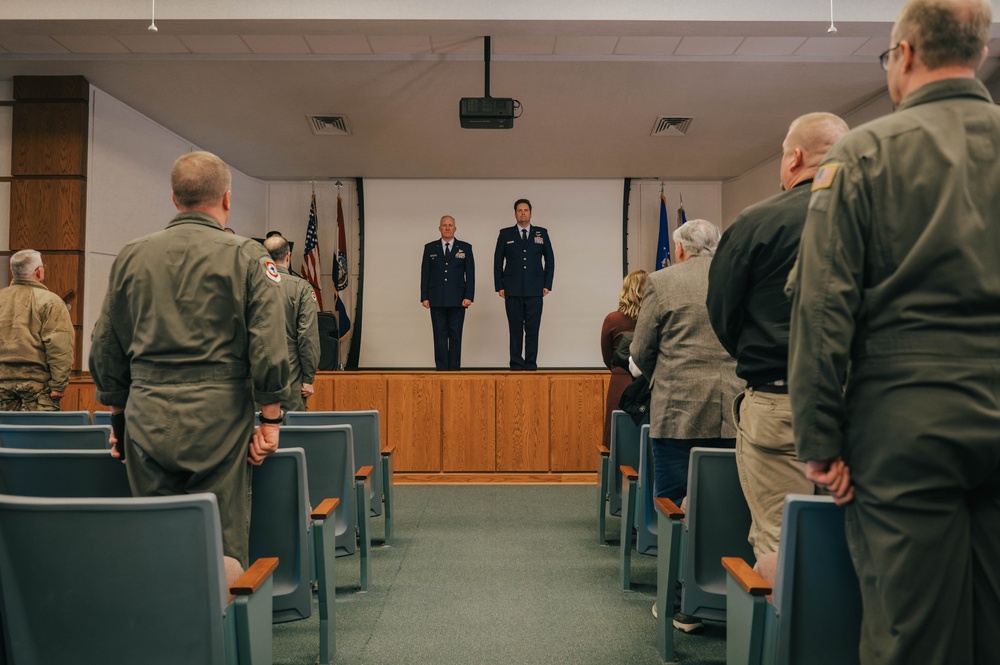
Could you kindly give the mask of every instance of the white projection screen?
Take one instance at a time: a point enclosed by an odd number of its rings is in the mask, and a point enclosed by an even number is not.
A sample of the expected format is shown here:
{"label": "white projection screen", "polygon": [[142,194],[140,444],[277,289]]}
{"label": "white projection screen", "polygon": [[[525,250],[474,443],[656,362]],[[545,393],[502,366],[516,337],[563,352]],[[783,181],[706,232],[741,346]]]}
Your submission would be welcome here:
{"label": "white projection screen", "polygon": [[363,181],[365,211],[363,321],[359,368],[398,369],[434,368],[430,314],[419,303],[421,253],[425,243],[441,238],[437,228],[442,214],[456,217],[456,237],[473,245],[476,268],[475,301],[466,314],[463,339],[462,369],[508,368],[508,325],[502,300],[493,289],[493,257],[499,228],[514,225],[513,204],[519,197],[531,200],[533,209],[532,223],[548,229],[555,257],[554,290],[544,300],[537,362],[540,369],[604,367],[598,342],[604,317],[616,308],[622,280],[622,224],[623,180],[419,180],[367,179]]}

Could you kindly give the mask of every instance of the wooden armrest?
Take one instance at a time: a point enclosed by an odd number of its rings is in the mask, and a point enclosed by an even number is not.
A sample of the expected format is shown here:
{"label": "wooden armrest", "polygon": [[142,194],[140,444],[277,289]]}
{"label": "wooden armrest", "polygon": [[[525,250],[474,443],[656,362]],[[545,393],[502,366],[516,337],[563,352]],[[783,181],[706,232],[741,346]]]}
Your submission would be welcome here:
{"label": "wooden armrest", "polygon": [[685,515],[684,511],[677,507],[670,499],[663,497],[658,498],[654,498],[654,506],[658,509],[665,515],[672,520],[680,520],[684,519]]}
{"label": "wooden armrest", "polygon": [[602,444],[597,444],[596,446],[598,453],[602,456],[606,457],[610,455],[610,449]]}
{"label": "wooden armrest", "polygon": [[390,456],[395,453],[395,446],[388,446],[381,449],[381,454],[383,457]]}
{"label": "wooden armrest", "polygon": [[764,596],[769,595],[772,591],[772,587],[741,558],[737,557],[723,557],[721,561],[724,568],[743,589],[746,592],[752,596]]}
{"label": "wooden armrest", "polygon": [[355,480],[368,480],[373,471],[373,467],[371,465],[367,465],[362,467],[355,473]]}
{"label": "wooden armrest", "polygon": [[632,480],[638,480],[638,475],[637,471],[633,468],[626,465],[621,465],[620,470],[623,475],[623,479],[627,481]]}
{"label": "wooden armrest", "polygon": [[327,498],[320,503],[310,514],[310,519],[327,519],[334,511],[338,506],[340,502],[340,498]]}
{"label": "wooden armrest", "polygon": [[279,559],[275,557],[269,558],[261,558],[255,561],[233,584],[230,588],[230,593],[234,595],[249,595],[257,591],[260,587],[278,566]]}

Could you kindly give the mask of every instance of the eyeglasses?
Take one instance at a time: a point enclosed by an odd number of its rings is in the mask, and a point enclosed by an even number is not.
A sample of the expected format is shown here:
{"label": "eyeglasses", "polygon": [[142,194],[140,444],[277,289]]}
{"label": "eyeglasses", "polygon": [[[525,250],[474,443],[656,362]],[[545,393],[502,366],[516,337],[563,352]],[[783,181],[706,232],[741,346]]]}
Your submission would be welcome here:
{"label": "eyeglasses", "polygon": [[[883,52],[879,56],[879,60],[882,70],[888,72],[889,57],[891,53],[899,48],[902,42],[901,40],[900,42]],[[915,50],[911,44],[910,47],[912,53]]]}

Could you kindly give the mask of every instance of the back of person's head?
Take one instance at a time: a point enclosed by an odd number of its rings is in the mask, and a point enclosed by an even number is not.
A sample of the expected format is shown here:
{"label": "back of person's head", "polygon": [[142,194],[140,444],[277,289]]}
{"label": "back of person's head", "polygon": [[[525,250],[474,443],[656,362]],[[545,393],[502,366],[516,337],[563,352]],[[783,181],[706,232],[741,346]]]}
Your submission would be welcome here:
{"label": "back of person's head", "polygon": [[790,125],[783,147],[785,151],[793,150],[797,147],[803,151],[805,166],[818,166],[832,146],[849,131],[849,127],[843,119],[833,113],[823,112],[815,112],[805,114],[795,119]]}
{"label": "back of person's head", "polygon": [[911,0],[903,8],[892,32],[892,40],[896,45],[901,40],[908,41],[917,55],[928,69],[935,69],[947,66],[961,66],[976,69],[980,64],[985,46],[989,40],[993,9],[987,0]]}
{"label": "back of person's head", "polygon": [[265,239],[263,245],[275,262],[283,262],[289,253],[289,244],[286,239],[279,235],[273,235]]}
{"label": "back of person's head", "polygon": [[215,205],[221,202],[224,196],[231,189],[231,173],[227,165],[218,157],[208,152],[199,151],[184,154],[176,160],[171,171],[171,188],[177,204],[183,208],[191,208]]}
{"label": "back of person's head", "polygon": [[640,308],[646,280],[648,273],[644,270],[640,269],[631,272],[624,278],[621,292],[619,298],[618,311],[633,319],[637,318]]}
{"label": "back of person's head", "polygon": [[42,263],[41,255],[38,251],[31,249],[25,249],[14,253],[10,258],[10,267],[13,277],[17,279],[28,279]]}
{"label": "back of person's head", "polygon": [[675,243],[680,242],[689,256],[714,256],[716,249],[721,237],[721,233],[718,227],[709,221],[702,219],[696,219],[688,221],[677,228],[672,236]]}

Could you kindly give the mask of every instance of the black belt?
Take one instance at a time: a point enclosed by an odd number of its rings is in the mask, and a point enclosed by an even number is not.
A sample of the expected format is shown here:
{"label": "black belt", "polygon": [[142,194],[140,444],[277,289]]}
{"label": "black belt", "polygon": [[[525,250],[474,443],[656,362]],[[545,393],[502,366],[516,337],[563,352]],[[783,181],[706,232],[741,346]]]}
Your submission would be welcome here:
{"label": "black belt", "polygon": [[783,385],[767,384],[753,387],[752,390],[759,392],[778,394],[788,394],[788,388],[787,384]]}

